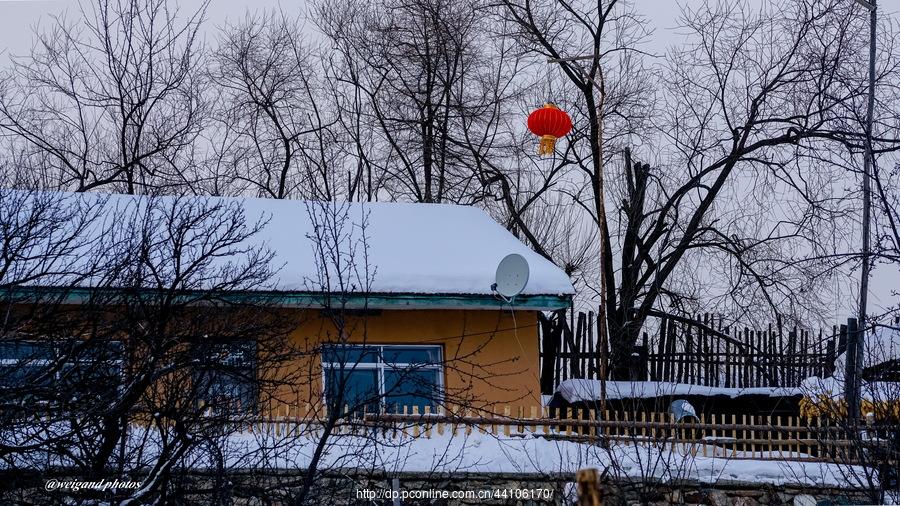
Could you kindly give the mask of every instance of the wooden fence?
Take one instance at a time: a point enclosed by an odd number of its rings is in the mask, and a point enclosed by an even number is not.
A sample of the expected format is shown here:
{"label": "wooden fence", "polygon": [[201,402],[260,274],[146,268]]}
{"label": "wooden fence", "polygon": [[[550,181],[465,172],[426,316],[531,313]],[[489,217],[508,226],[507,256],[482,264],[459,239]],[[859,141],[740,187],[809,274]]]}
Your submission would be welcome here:
{"label": "wooden fence", "polygon": [[[661,317],[650,319],[632,353],[631,379],[687,383],[717,387],[745,388],[758,387],[794,387],[809,376],[826,376],[831,374],[835,357],[846,349],[847,325],[835,326],[828,332],[784,326],[780,319],[774,324],[744,326],[725,324],[722,318],[707,313],[691,319]],[[542,343],[542,393],[551,394],[559,383],[572,378],[599,379],[602,350],[598,343],[597,319],[593,312],[580,312],[560,319],[564,326],[554,344]],[[542,339],[546,338],[546,329],[542,327]]]}
{"label": "wooden fence", "polygon": [[[662,318],[655,349],[648,354],[648,372],[651,379],[725,387],[745,388],[752,387],[796,387],[804,379],[813,375],[823,377],[831,374],[835,356],[846,348],[846,325],[833,328],[829,335],[820,330],[815,333],[795,327],[786,330],[780,320],[761,329],[745,327],[723,326],[721,320],[707,314],[697,320],[701,325],[683,324]],[[649,349],[648,336],[644,332],[642,346]]]}
{"label": "wooden fence", "polygon": [[[891,445],[900,433],[900,425],[860,421],[861,431],[852,431],[845,421],[838,423],[824,417],[775,416],[702,414],[688,421],[677,422],[669,412],[604,412],[601,417],[596,410],[570,408],[553,413],[545,406],[513,409],[506,405],[502,415],[479,413],[466,409],[433,413],[427,407],[420,414],[418,406],[404,407],[403,412],[340,416],[332,432],[336,435],[379,435],[386,439],[425,438],[479,434],[510,438],[537,437],[597,444],[602,442],[666,448],[697,456],[737,459],[855,463],[896,460],[896,451]],[[241,430],[280,437],[299,435],[315,438],[324,419],[322,412],[302,416],[294,409],[275,410],[276,415],[249,419],[242,425]]]}

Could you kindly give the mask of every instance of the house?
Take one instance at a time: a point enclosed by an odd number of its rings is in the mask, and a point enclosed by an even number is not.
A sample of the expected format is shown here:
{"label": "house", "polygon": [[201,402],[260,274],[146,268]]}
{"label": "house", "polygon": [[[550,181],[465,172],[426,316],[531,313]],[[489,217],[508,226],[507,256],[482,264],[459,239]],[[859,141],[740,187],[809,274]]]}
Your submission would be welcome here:
{"label": "house", "polygon": [[[278,308],[294,323],[288,339],[309,354],[286,366],[285,371],[307,371],[311,381],[284,387],[286,394],[299,402],[336,395],[335,385],[341,384],[348,399],[366,392],[380,394],[380,405],[367,408],[393,410],[395,405],[437,410],[448,391],[456,398],[469,398],[487,409],[540,405],[539,380],[538,311],[570,307],[574,289],[565,272],[532,251],[481,209],[457,205],[385,203],[326,203],[283,200],[198,197],[146,197],[121,195],[59,194],[64,206],[92,208],[96,224],[85,227],[85,234],[96,239],[149,208],[220,205],[242,211],[246,223],[260,223],[260,231],[241,241],[240,245],[267,249],[274,276],[265,290],[234,290],[221,296],[235,300],[249,299]],[[220,375],[207,380],[209,404],[232,402],[256,405],[256,391],[248,377],[254,377],[257,357],[253,342],[223,344],[215,355],[243,374]],[[492,288],[498,262],[512,252],[524,256],[531,272],[523,292],[510,301],[498,296]],[[96,278],[56,278],[51,282],[16,287],[20,292],[59,290],[68,305],[82,304],[100,289]],[[12,368],[24,355],[24,350],[43,346],[33,339],[0,346],[0,364]],[[341,313],[339,325],[333,315]]]}
{"label": "house", "polygon": [[[877,419],[896,419],[900,414],[900,358],[900,329],[895,325],[877,325],[866,333],[862,352],[863,366],[859,392],[862,414],[872,413]],[[839,353],[835,360],[832,374],[825,377],[812,376],[803,380],[801,386],[804,397],[801,402],[800,411],[803,416],[817,416],[823,414],[836,414],[845,415],[847,411],[847,404],[845,399],[847,358],[846,345],[843,340],[838,347]]]}

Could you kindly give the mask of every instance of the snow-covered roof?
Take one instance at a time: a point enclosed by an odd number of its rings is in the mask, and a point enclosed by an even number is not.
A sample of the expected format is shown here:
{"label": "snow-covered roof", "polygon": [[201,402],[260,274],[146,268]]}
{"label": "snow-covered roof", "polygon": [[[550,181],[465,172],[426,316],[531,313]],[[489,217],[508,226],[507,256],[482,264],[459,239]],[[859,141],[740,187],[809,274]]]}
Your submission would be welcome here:
{"label": "snow-covered roof", "polygon": [[[481,209],[461,205],[393,203],[330,203],[252,198],[180,197],[182,205],[237,204],[242,210],[249,225],[261,220],[266,222],[261,231],[247,240],[248,245],[268,248],[273,254],[271,265],[278,270],[274,282],[274,291],[297,292],[322,292],[321,255],[316,253],[316,244],[322,244],[316,229],[341,227],[341,239],[324,244],[326,250],[340,249],[346,263],[350,254],[359,271],[368,266],[369,281],[349,280],[353,291],[384,294],[436,294],[494,296],[491,289],[498,263],[506,255],[517,252],[529,262],[530,276],[522,295],[568,296],[574,293],[573,285],[566,274],[554,264],[534,252]],[[64,193],[60,196],[70,205],[99,205],[102,223],[128,222],[124,218],[148,207],[151,198],[138,196]],[[176,204],[176,197],[154,197],[154,205],[164,209]]]}
{"label": "snow-covered roof", "polygon": [[[864,362],[864,368],[874,367],[887,362],[900,359],[900,328],[883,326],[878,326],[866,335],[863,352]],[[846,352],[839,355],[834,362],[834,371],[831,377],[822,378],[815,376],[804,379],[801,385],[805,396],[816,399],[823,398],[842,399],[844,395],[846,364]],[[861,398],[870,401],[892,401],[900,399],[900,384],[890,381],[868,381],[863,379],[861,383]]]}
{"label": "snow-covered roof", "polygon": [[900,328],[884,326],[877,326],[866,336],[864,350],[864,367],[869,367],[881,364],[890,361],[900,359]]}

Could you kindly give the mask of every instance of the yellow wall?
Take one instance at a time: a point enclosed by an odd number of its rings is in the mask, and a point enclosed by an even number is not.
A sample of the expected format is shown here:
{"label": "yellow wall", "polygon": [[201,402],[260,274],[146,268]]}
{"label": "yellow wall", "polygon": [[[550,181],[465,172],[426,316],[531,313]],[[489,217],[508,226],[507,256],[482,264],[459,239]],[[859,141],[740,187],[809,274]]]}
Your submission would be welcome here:
{"label": "yellow wall", "polygon": [[[474,310],[385,310],[376,314],[349,317],[344,325],[349,342],[375,344],[415,344],[442,345],[445,363],[444,382],[449,404],[463,404],[480,409],[489,409],[502,414],[505,406],[510,405],[513,415],[521,405],[528,412],[531,406],[540,406],[537,313],[533,311],[517,311],[514,317],[510,311]],[[320,343],[338,341],[338,327],[332,318],[316,310],[297,311],[297,326],[290,336],[292,344],[311,353],[308,358],[297,360],[290,364],[288,373],[297,378],[292,392],[281,391],[277,397],[296,399],[295,403],[316,405],[321,402],[322,389],[319,356],[313,352]]]}

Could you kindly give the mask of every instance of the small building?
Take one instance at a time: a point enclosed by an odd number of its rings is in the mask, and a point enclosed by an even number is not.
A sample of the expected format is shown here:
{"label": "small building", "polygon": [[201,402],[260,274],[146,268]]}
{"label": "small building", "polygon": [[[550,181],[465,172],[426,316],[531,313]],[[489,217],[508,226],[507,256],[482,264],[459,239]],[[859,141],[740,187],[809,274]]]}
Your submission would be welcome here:
{"label": "small building", "polygon": [[[574,289],[567,275],[548,260],[536,254],[482,210],[473,207],[437,204],[371,203],[328,203],[282,200],[197,197],[146,197],[121,195],[63,194],[73,205],[86,202],[99,209],[97,223],[117,223],[123,214],[149,206],[205,205],[221,204],[241,209],[247,223],[260,222],[260,230],[240,246],[267,248],[274,276],[267,290],[224,294],[224,298],[251,298],[280,309],[296,322],[288,339],[309,351],[308,357],[289,365],[290,370],[305,370],[311,380],[289,389],[298,403],[335,394],[333,384],[344,384],[349,398],[362,391],[383,393],[382,405],[368,408],[392,411],[393,405],[438,410],[445,392],[453,392],[454,398],[468,398],[489,409],[540,405],[538,312],[571,306]],[[209,386],[209,404],[232,402],[255,404],[255,391],[246,376],[254,374],[255,348],[252,343],[230,344],[221,357],[247,373],[214,379]],[[498,263],[511,252],[523,255],[530,267],[529,279],[522,293],[509,301],[492,290]],[[21,289],[59,290],[68,305],[83,303],[98,288],[93,277],[77,280],[74,286],[17,287]],[[40,342],[32,339],[25,343],[5,342],[0,349],[0,364],[13,368],[22,356],[22,347],[41,348]],[[397,369],[414,367],[415,382],[395,377]],[[339,329],[333,315],[342,313]],[[449,362],[465,357],[450,367]]]}
{"label": "small building", "polygon": [[[862,414],[872,414],[879,420],[900,418],[900,327],[896,321],[891,326],[877,325],[866,333],[863,348],[863,362],[859,396]],[[801,414],[805,416],[832,415],[846,416],[847,404],[845,396],[847,364],[846,342],[843,338],[837,349],[838,355],[834,362],[831,374],[825,377],[813,376],[805,379],[801,385],[804,397],[801,403]]]}

